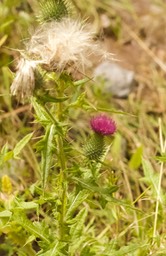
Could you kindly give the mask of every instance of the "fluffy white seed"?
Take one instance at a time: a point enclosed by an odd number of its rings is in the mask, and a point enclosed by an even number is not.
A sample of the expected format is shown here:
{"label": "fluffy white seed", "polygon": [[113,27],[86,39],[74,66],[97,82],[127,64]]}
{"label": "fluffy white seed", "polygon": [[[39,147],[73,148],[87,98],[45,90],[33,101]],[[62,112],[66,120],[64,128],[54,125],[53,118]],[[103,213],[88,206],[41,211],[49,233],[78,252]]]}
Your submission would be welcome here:
{"label": "fluffy white seed", "polygon": [[73,20],[66,18],[59,22],[54,21],[44,24],[38,28],[32,36],[27,46],[27,50],[29,55],[33,58],[39,60],[45,64],[46,69],[51,70],[63,71],[65,69],[71,66],[77,69],[77,70],[84,71],[85,68],[91,66],[93,56],[95,56],[101,59],[101,58],[105,57],[106,53],[97,42],[94,41],[94,34],[89,25],[88,25],[77,20]]}
{"label": "fluffy white seed", "polygon": [[30,97],[32,94],[35,84],[35,71],[37,64],[37,62],[32,60],[28,60],[23,58],[21,58],[18,64],[17,69],[16,75],[11,86],[11,93],[12,95],[16,95],[19,100],[24,101],[24,99]]}

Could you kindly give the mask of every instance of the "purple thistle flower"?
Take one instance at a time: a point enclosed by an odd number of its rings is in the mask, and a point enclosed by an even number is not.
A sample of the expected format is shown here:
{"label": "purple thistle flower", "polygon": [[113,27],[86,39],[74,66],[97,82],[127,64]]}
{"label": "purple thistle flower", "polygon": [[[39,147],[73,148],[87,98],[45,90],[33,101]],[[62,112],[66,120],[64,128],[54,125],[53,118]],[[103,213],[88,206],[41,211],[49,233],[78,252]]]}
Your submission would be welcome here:
{"label": "purple thistle flower", "polygon": [[115,121],[103,114],[92,118],[90,122],[92,130],[95,132],[104,136],[111,135],[115,133],[116,131],[116,126]]}

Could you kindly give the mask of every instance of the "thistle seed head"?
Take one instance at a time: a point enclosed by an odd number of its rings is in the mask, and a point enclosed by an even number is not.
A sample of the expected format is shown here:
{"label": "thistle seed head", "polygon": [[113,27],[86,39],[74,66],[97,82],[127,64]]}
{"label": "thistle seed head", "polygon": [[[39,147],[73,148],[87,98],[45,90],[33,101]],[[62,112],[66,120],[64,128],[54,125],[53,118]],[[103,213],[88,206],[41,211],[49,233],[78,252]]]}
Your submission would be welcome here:
{"label": "thistle seed head", "polygon": [[82,71],[87,67],[91,66],[93,56],[97,56],[99,60],[106,57],[106,51],[102,50],[99,44],[94,41],[94,34],[88,25],[78,20],[73,20],[69,18],[65,18],[60,21],[52,21],[39,26],[35,32],[32,36],[27,46],[27,50],[30,57],[34,59],[39,60],[43,63],[46,69],[52,71],[52,70],[61,71],[71,66],[76,69]]}
{"label": "thistle seed head", "polygon": [[18,64],[17,69],[16,75],[11,86],[11,93],[12,95],[16,95],[18,99],[24,102],[25,99],[31,96],[35,86],[35,72],[37,64],[38,63],[32,60],[28,60],[23,58],[21,58]]}

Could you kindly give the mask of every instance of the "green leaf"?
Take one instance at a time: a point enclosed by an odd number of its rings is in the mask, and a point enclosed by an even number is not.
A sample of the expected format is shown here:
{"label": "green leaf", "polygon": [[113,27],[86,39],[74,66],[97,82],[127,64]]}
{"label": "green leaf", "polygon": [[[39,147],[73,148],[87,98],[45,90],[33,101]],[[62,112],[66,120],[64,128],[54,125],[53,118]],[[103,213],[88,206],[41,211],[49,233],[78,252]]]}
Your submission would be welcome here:
{"label": "green leaf", "polygon": [[70,234],[72,239],[72,241],[74,241],[80,237],[81,237],[84,227],[84,225],[88,212],[87,208],[83,208],[76,216],[76,217],[69,222],[68,221],[69,225],[71,224],[70,230]]}
{"label": "green leaf", "polygon": [[55,242],[48,247],[51,247],[51,249],[45,251],[39,252],[35,255],[40,256],[66,256],[66,254],[64,254],[61,252],[64,247],[65,247],[67,243],[65,242],[57,241],[53,241]]}
{"label": "green leaf", "polygon": [[141,146],[137,148],[135,152],[132,156],[129,162],[129,167],[132,169],[138,169],[140,166],[142,162],[143,147]]}
{"label": "green leaf", "polygon": [[8,210],[3,210],[5,211],[1,211],[0,214],[0,218],[8,217],[8,218],[12,216],[12,212]]}
{"label": "green leaf", "polygon": [[29,237],[26,241],[26,243],[22,246],[25,246],[30,243],[34,241],[36,238],[34,235],[33,235],[29,236]]}
{"label": "green leaf", "polygon": [[8,37],[9,36],[5,34],[1,39],[0,37],[0,47],[2,47],[2,46],[6,41]]}
{"label": "green leaf", "polygon": [[72,107],[76,108],[81,107],[84,103],[85,105],[85,92],[84,92],[81,94],[75,99],[75,94],[72,100],[72,104],[71,102],[67,107],[68,108],[72,108]]}
{"label": "green leaf", "polygon": [[155,173],[153,168],[150,162],[147,160],[143,158],[142,159],[142,164],[145,177],[143,179],[146,183],[147,185],[151,185],[152,187],[153,192],[156,196],[157,194],[157,187],[158,185],[159,177],[158,173]]}
{"label": "green leaf", "polygon": [[128,208],[139,211],[140,210],[136,208],[132,205],[125,202],[121,200],[117,199],[113,197],[112,193],[118,190],[118,186],[114,185],[111,186],[107,188],[102,188],[97,185],[98,184],[93,183],[87,179],[88,180],[80,179],[82,178],[72,177],[72,179],[84,188],[92,192],[96,192],[97,193],[101,196],[106,200],[109,202],[111,202],[117,205],[122,205]]}
{"label": "green leaf", "polygon": [[77,86],[83,85],[89,81],[93,79],[90,78],[86,78],[73,82],[74,85]]}
{"label": "green leaf", "polygon": [[13,158],[13,151],[9,151],[8,153],[8,146],[6,143],[1,150],[0,157],[0,167],[2,165],[7,161]]}
{"label": "green leaf", "polygon": [[64,96],[66,97],[56,97],[56,98],[51,96],[47,94],[47,95],[42,96],[38,96],[38,100],[42,103],[53,102],[54,103],[63,102],[69,99],[69,97]]}
{"label": "green leaf", "polygon": [[123,146],[122,148],[123,139],[121,134],[117,133],[116,133],[114,137],[113,142],[111,146],[111,152],[112,158],[116,161],[120,160],[123,154],[124,154],[123,150],[124,152]]}
{"label": "green leaf", "polygon": [[38,102],[38,98],[34,97],[30,100],[32,100],[32,103],[36,113],[36,117],[37,121],[41,123],[44,126],[54,124],[56,127],[56,132],[60,135],[62,135],[63,131],[62,126],[65,126],[65,124],[63,124],[57,121],[51,113],[49,109],[44,105],[40,104],[40,99]]}
{"label": "green leaf", "polygon": [[55,133],[55,126],[54,124],[50,126],[47,126],[46,131],[46,133],[43,139],[43,144],[42,157],[41,166],[42,172],[42,176],[43,188],[45,188],[47,181],[49,173],[51,168],[53,152],[54,149],[53,142],[54,137]]}
{"label": "green leaf", "polygon": [[138,249],[143,248],[148,246],[148,244],[144,244],[134,243],[136,244],[132,244],[125,246],[121,247],[118,251],[119,252],[115,251],[114,251],[112,255],[117,256],[132,255],[139,255],[134,253],[134,251],[135,253]]}
{"label": "green leaf", "polygon": [[165,164],[166,160],[166,155],[161,155],[163,156],[156,156],[155,159],[161,162],[164,162]]}
{"label": "green leaf", "polygon": [[80,179],[76,177],[73,177],[73,179],[77,182],[79,182],[82,186],[83,187],[87,189],[92,192],[96,192],[100,194],[100,195],[104,195],[112,198],[112,193],[116,191],[117,191],[118,187],[119,186],[113,185],[109,187],[105,188],[103,188],[99,187],[96,183],[92,182],[88,179],[86,180]]}
{"label": "green leaf", "polygon": [[52,123],[50,119],[50,116],[49,115],[41,104],[40,105],[35,97],[32,97],[31,100],[33,107],[34,107],[37,120],[42,124],[47,124]]}
{"label": "green leaf", "polygon": [[8,161],[14,157],[14,152],[12,151],[10,151],[6,153],[3,157],[3,162],[4,162]]}
{"label": "green leaf", "polygon": [[66,216],[67,219],[70,218],[70,217],[72,214],[78,207],[82,202],[84,202],[89,195],[89,192],[86,190],[81,190],[77,195],[73,197],[73,195],[70,199],[69,205],[70,205],[67,211]]}
{"label": "green leaf", "polygon": [[22,209],[28,209],[26,210],[31,209],[37,209],[38,208],[38,204],[34,202],[17,202],[18,207]]}
{"label": "green leaf", "polygon": [[39,223],[34,223],[29,220],[26,216],[24,212],[25,211],[14,209],[13,216],[13,220],[15,221],[27,231],[32,235],[33,235],[38,238],[43,239],[41,240],[45,241],[48,245],[50,242],[48,237],[43,230],[42,226],[36,224],[41,224]]}
{"label": "green leaf", "polygon": [[27,135],[17,143],[13,151],[14,155],[14,157],[17,157],[19,155],[22,150],[30,140],[32,138],[33,134],[34,133],[31,133]]}
{"label": "green leaf", "polygon": [[113,109],[110,108],[96,107],[96,110],[99,111],[111,113],[119,114],[126,115],[134,117],[136,116],[127,112],[121,111],[122,110],[119,111],[115,109],[111,108]]}
{"label": "green leaf", "polygon": [[14,19],[12,19],[4,23],[0,26],[0,31],[4,30],[5,28],[11,25],[14,21]]}

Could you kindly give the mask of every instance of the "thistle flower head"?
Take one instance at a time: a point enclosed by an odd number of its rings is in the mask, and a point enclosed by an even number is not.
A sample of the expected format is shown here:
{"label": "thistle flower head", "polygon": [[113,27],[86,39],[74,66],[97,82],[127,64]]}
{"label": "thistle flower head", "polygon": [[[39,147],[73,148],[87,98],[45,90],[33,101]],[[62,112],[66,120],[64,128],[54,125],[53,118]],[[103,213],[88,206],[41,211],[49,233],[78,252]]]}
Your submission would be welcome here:
{"label": "thistle flower head", "polygon": [[92,57],[96,56],[101,59],[101,58],[105,57],[106,54],[104,50],[102,50],[98,43],[94,42],[94,34],[88,25],[77,20],[73,20],[69,18],[65,18],[60,21],[52,21],[39,26],[35,32],[32,36],[27,46],[27,50],[30,57],[34,59],[39,60],[44,64],[47,70],[53,70],[62,71],[67,68],[72,66],[78,70],[84,71],[85,67],[91,66]]}
{"label": "thistle flower head", "polygon": [[17,69],[16,75],[11,86],[11,93],[12,95],[16,95],[18,99],[24,101],[24,99],[29,97],[31,96],[35,86],[35,72],[37,64],[38,63],[32,60],[28,60],[23,58],[21,58],[18,64]]}
{"label": "thistle flower head", "polygon": [[91,127],[94,132],[88,141],[85,143],[84,148],[85,155],[89,160],[100,161],[104,154],[105,154],[106,150],[105,138],[104,136],[108,135],[112,135],[114,134],[116,130],[116,126],[114,121],[109,117],[103,114],[104,115],[99,115],[95,117],[92,118],[90,122],[91,126]]}
{"label": "thistle flower head", "polygon": [[103,114],[104,115],[100,115],[92,118],[90,122],[92,130],[96,133],[100,134],[104,136],[109,135],[113,135],[116,131],[116,125],[113,119],[110,118]]}

